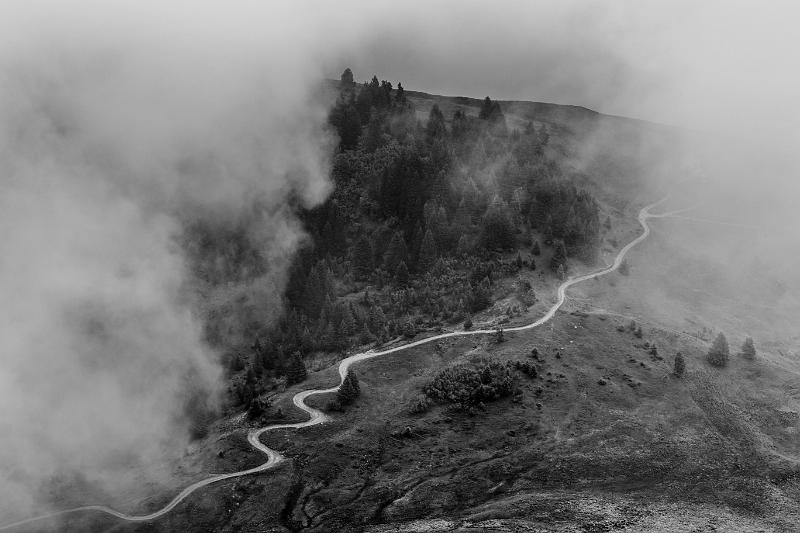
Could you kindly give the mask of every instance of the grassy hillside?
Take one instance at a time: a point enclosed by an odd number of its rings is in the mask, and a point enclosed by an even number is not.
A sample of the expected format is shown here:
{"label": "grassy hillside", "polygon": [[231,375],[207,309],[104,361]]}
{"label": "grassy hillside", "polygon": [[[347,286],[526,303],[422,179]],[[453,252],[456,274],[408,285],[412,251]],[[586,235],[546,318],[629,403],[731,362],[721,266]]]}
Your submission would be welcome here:
{"label": "grassy hillside", "polygon": [[[672,219],[652,220],[653,236],[629,255],[629,271],[585,282],[570,290],[568,302],[548,325],[524,332],[452,339],[383,356],[356,365],[362,393],[355,403],[320,427],[266,432],[262,440],[291,459],[267,473],[209,487],[195,494],[163,520],[139,526],[78,516],[72,527],[108,531],[486,531],[793,531],[800,515],[797,435],[800,370],[793,358],[791,319],[796,300],[781,295],[767,275],[745,285],[739,277],[719,276],[720,250],[734,250],[738,236]],[[349,211],[339,259],[332,250],[329,299],[371,327],[370,314],[377,306],[398,325],[362,338],[354,332],[337,351],[316,344],[301,354],[309,375],[303,382],[290,385],[276,372],[261,369],[256,393],[271,400],[264,414],[249,419],[238,404],[189,450],[174,474],[175,488],[206,473],[238,470],[264,461],[246,443],[247,428],[275,421],[303,420],[290,401],[295,392],[337,383],[336,364],[343,355],[372,346],[389,346],[442,329],[460,328],[466,315],[444,309],[459,302],[448,290],[486,268],[491,269],[490,302],[469,314],[477,328],[527,323],[539,317],[554,301],[560,274],[549,266],[556,248],[528,209],[515,212],[513,245],[495,249],[477,244],[466,255],[440,247],[441,270],[412,267],[407,282],[369,272],[355,281],[349,274],[358,240],[385,225],[402,234],[403,218],[388,222],[360,207]],[[679,179],[683,159],[666,156],[665,149],[678,150],[675,133],[657,125],[602,115],[582,108],[529,102],[499,102],[508,132],[499,136],[477,121],[473,148],[502,147],[495,158],[470,160],[470,151],[454,158],[445,175],[457,185],[464,176],[483,184],[503,180],[500,164],[526,135],[512,136],[517,129],[548,137],[519,186],[532,192],[547,168],[558,167],[556,179],[591,195],[601,221],[591,262],[570,251],[568,270],[576,274],[608,261],[641,230],[634,217],[639,207]],[[444,118],[446,136],[452,134],[458,114],[478,120],[485,101],[405,91],[413,117],[392,115],[383,131],[387,143],[410,134],[408,145],[420,146],[435,105]],[[432,400],[427,386],[458,369],[483,368],[488,362],[508,373],[513,383],[508,394],[468,406]],[[714,334],[723,330],[731,343],[731,361],[725,369],[712,368],[704,358]],[[429,307],[412,303],[401,313],[398,292],[438,290],[445,304]],[[235,386],[250,379],[253,356],[244,351],[230,373]],[[352,180],[353,164],[336,185],[344,192],[367,186],[374,175],[366,171]],[[375,163],[362,141],[336,156],[342,161]],[[758,352],[754,362],[736,355],[745,336],[754,336]],[[320,239],[328,216],[324,209],[308,218],[313,239]],[[439,197],[448,224],[456,224],[454,201]],[[681,351],[688,367],[682,378],[673,375],[674,357]],[[459,229],[478,240],[483,217]],[[309,402],[324,410],[332,398],[314,397]],[[170,495],[165,494],[140,505],[153,509]],[[263,342],[287,343],[285,330]],[[444,145],[456,152],[460,143],[448,137]],[[687,206],[678,197],[663,210]],[[409,332],[400,328],[410,320],[416,327]],[[533,253],[532,242],[541,243],[539,256]],[[776,296],[784,307],[771,305]]]}

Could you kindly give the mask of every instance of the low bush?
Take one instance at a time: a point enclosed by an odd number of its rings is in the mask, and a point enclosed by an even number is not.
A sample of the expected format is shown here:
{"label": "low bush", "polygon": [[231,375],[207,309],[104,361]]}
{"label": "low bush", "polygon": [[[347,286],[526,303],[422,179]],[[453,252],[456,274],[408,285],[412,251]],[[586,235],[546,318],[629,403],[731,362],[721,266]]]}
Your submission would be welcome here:
{"label": "low bush", "polygon": [[494,360],[484,360],[475,365],[460,364],[449,367],[441,371],[424,389],[426,396],[436,402],[450,404],[461,410],[470,411],[484,403],[502,398],[511,394],[513,390],[513,376],[509,366]]}

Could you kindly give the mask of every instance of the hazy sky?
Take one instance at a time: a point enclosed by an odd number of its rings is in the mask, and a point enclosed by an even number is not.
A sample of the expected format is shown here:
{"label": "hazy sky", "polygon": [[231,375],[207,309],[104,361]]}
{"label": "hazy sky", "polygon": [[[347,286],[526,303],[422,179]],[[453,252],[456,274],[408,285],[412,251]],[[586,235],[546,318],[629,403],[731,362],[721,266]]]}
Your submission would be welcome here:
{"label": "hazy sky", "polygon": [[[401,80],[407,87],[445,94],[532,100],[581,105],[604,112],[693,127],[723,131],[744,126],[767,130],[779,122],[796,131],[800,125],[793,103],[800,91],[800,69],[796,69],[800,40],[796,29],[800,3],[780,0],[765,2],[733,0],[649,0],[589,1],[563,0],[527,2],[427,2],[424,8],[413,2],[373,3],[348,10],[361,39],[346,57],[360,79],[374,73],[393,81]],[[359,17],[359,9],[367,11]]]}

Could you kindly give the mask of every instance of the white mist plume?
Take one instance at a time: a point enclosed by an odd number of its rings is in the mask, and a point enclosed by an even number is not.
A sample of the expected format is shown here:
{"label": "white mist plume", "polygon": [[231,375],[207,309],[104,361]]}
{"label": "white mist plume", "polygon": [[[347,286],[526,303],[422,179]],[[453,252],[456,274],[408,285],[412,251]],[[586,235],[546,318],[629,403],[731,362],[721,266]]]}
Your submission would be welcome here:
{"label": "white mist plume", "polygon": [[172,453],[181,453],[188,439],[184,410],[189,398],[214,404],[221,384],[217,355],[203,341],[203,325],[187,282],[189,268],[180,243],[185,221],[235,221],[246,213],[255,223],[247,235],[259,248],[268,270],[246,288],[260,296],[265,320],[274,316],[289,260],[303,234],[287,200],[311,207],[328,194],[327,167],[328,142],[321,129],[327,108],[313,99],[319,77],[311,31],[299,15],[289,16],[284,7],[228,6],[198,3],[114,2],[21,2],[6,6],[0,36],[0,295],[0,518],[29,514],[55,477],[81,476],[112,498],[154,479]]}

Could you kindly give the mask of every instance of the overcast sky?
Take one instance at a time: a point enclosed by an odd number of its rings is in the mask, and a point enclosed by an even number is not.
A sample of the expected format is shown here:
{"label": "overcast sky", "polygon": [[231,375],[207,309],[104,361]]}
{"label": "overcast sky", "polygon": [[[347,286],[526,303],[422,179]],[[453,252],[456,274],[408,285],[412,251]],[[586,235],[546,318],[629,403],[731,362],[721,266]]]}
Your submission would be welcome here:
{"label": "overcast sky", "polygon": [[[580,105],[604,112],[699,128],[724,131],[745,126],[759,129],[780,127],[797,141],[798,115],[793,101],[800,92],[800,71],[797,67],[800,44],[797,28],[800,3],[788,1],[757,2],[753,0],[659,1],[636,0],[598,1],[561,0],[528,2],[436,2],[422,6],[413,2],[371,3],[349,10],[352,31],[360,36],[355,47],[343,50],[343,61],[349,61],[360,80],[373,73],[393,81],[401,80],[406,87],[451,95],[533,100]],[[328,64],[331,76],[339,65]]]}

